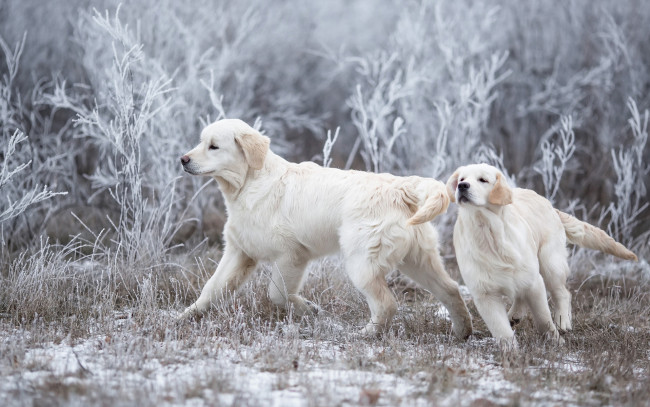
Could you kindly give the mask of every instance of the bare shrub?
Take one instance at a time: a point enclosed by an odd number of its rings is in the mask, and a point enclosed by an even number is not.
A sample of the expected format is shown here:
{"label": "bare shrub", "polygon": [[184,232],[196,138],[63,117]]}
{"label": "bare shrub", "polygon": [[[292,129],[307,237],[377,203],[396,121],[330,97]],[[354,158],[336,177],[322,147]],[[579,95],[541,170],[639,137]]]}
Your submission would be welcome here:
{"label": "bare shrub", "polygon": [[42,146],[34,140],[29,140],[25,134],[26,130],[38,126],[38,121],[44,119],[21,98],[16,80],[20,67],[20,60],[24,49],[25,35],[22,39],[12,50],[1,36],[0,45],[5,57],[6,71],[0,82],[0,143],[3,147],[0,169],[0,237],[2,244],[0,257],[3,261],[10,252],[28,244],[35,233],[42,230],[39,226],[34,226],[35,232],[34,232],[26,214],[28,208],[39,208],[29,214],[34,225],[42,221],[52,207],[44,207],[36,205],[59,195],[64,195],[68,192],[53,192],[48,185],[57,173],[62,172],[56,147],[47,146],[41,151],[34,151]]}
{"label": "bare shrub", "polygon": [[542,140],[540,147],[542,154],[541,163],[533,168],[541,175],[547,199],[553,204],[560,187],[560,183],[563,174],[567,168],[567,164],[575,152],[575,137],[572,126],[572,120],[571,116],[567,116],[560,119],[560,126],[558,134],[559,138],[559,143],[547,140]]}
{"label": "bare shrub", "polygon": [[111,68],[106,71],[105,86],[96,96],[96,105],[92,110],[80,111],[75,121],[79,137],[85,137],[97,144],[99,151],[99,164],[96,172],[88,177],[97,196],[107,190],[119,211],[118,219],[110,219],[114,232],[113,245],[105,248],[107,256],[121,259],[119,267],[135,272],[154,264],[163,264],[171,239],[178,225],[175,215],[175,177],[172,170],[175,157],[166,152],[177,144],[160,135],[169,131],[166,122],[158,119],[161,115],[170,114],[170,80],[160,70],[156,76],[156,63],[148,60],[142,50],[142,45],[136,43],[127,26],[120,23],[119,8],[114,17],[97,13],[92,18],[97,27],[113,38],[113,59]]}

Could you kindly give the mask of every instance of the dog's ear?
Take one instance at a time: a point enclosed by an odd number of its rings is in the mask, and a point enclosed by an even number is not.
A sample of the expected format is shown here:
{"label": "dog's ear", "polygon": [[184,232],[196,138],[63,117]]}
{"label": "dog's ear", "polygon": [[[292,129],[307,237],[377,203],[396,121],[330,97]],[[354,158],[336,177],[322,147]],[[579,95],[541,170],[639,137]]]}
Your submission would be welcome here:
{"label": "dog's ear", "polygon": [[512,189],[509,186],[502,175],[503,174],[498,173],[496,177],[496,181],[492,189],[489,194],[488,199],[489,204],[505,206],[513,202],[512,194],[513,195]]}
{"label": "dog's ear", "polygon": [[268,137],[264,136],[257,132],[251,132],[249,133],[243,133],[236,136],[235,140],[242,149],[246,160],[249,166],[257,171],[263,167],[265,158],[268,150],[269,150],[270,140]]}
{"label": "dog's ear", "polygon": [[451,202],[455,202],[455,191],[457,187],[459,174],[458,170],[451,175],[446,184],[447,193],[451,201]]}

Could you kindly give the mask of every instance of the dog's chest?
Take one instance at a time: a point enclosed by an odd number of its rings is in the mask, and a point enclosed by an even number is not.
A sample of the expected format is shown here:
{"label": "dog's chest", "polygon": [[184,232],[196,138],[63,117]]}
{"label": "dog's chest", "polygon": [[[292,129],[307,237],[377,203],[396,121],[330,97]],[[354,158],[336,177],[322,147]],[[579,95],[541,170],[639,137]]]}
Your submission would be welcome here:
{"label": "dog's chest", "polygon": [[[534,269],[534,265],[526,259],[534,258],[534,254],[530,252],[530,246],[528,242],[531,237],[526,235],[526,229],[519,228],[517,224],[508,224],[496,218],[494,219],[479,215],[468,219],[460,216],[454,232],[454,244],[461,273],[467,283],[482,287],[486,291],[515,289],[519,284],[519,280],[524,280],[526,275]],[[503,292],[507,295],[511,294]]]}
{"label": "dog's chest", "polygon": [[512,235],[510,228],[502,222],[492,219],[487,219],[479,214],[468,220],[460,220],[463,224],[461,228],[461,243],[467,251],[466,255],[475,262],[486,265],[496,262],[502,262],[506,264],[511,264],[516,262],[518,256],[516,255],[517,237]]}
{"label": "dog's chest", "polygon": [[261,221],[253,221],[249,219],[234,225],[226,225],[227,229],[226,234],[226,242],[234,244],[245,252],[248,256],[257,260],[269,260],[278,252],[282,250],[279,237],[273,230],[267,222]]}

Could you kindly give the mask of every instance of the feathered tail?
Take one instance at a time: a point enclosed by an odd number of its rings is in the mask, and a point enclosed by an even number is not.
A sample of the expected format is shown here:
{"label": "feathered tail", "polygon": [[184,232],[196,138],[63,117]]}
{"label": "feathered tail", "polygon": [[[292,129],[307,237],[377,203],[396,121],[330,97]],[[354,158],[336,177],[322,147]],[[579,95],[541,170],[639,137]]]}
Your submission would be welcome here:
{"label": "feathered tail", "polygon": [[598,250],[615,256],[624,259],[638,261],[637,256],[621,244],[617,242],[604,231],[594,226],[580,220],[570,215],[556,209],[557,212],[564,227],[567,238],[571,243],[587,248]]}
{"label": "feathered tail", "polygon": [[450,199],[447,193],[446,186],[442,183],[433,179],[429,179],[420,183],[417,188],[418,202],[416,213],[406,222],[410,225],[415,225],[424,223],[432,220],[437,216],[445,212],[450,204]]}

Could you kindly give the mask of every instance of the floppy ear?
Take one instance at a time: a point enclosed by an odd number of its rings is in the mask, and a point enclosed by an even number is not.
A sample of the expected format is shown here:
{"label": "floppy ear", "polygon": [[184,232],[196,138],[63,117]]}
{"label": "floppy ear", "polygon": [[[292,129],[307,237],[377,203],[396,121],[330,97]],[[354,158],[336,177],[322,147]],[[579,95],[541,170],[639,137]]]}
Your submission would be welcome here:
{"label": "floppy ear", "polygon": [[451,202],[455,202],[455,191],[457,187],[459,174],[458,175],[458,170],[451,175],[446,184],[447,193],[451,201]]}
{"label": "floppy ear", "polygon": [[246,160],[249,166],[257,171],[262,168],[270,144],[270,140],[268,137],[264,136],[257,132],[249,133],[238,134],[235,138],[235,140],[242,149]]}
{"label": "floppy ear", "polygon": [[512,189],[509,187],[502,174],[498,173],[496,179],[496,181],[492,189],[489,194],[488,199],[489,204],[505,206],[512,203]]}

